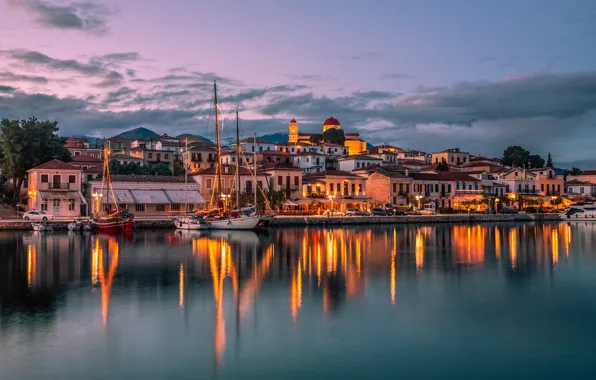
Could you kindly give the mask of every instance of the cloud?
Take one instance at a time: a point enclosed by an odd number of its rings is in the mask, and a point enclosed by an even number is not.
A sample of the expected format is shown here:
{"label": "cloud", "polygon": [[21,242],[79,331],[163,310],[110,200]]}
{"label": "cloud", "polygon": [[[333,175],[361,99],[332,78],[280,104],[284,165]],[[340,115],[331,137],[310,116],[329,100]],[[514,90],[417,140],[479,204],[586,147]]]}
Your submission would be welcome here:
{"label": "cloud", "polygon": [[41,83],[45,84],[48,83],[48,79],[44,77],[40,76],[36,76],[16,74],[7,71],[5,72],[0,72],[0,80],[11,82],[24,82]]}
{"label": "cloud", "polygon": [[292,79],[303,82],[316,82],[318,83],[330,81],[337,81],[338,78],[334,76],[330,75],[310,74],[299,75],[291,74],[286,74],[286,76]]}
{"label": "cloud", "polygon": [[104,78],[101,82],[95,84],[96,87],[104,88],[107,87],[111,87],[116,86],[121,84],[124,79],[123,75],[115,71],[110,71]]}
{"label": "cloud", "polygon": [[380,57],[380,54],[379,54],[375,52],[368,51],[360,54],[346,56],[342,56],[338,57],[341,59],[352,60],[360,60],[370,58],[375,58]]}
{"label": "cloud", "polygon": [[90,33],[99,34],[105,33],[108,29],[108,18],[113,14],[110,10],[99,3],[89,1],[77,2],[72,2],[65,5],[59,5],[47,0],[12,0],[11,3],[22,6],[32,14],[38,24],[46,27],[67,30],[76,30]]}
{"label": "cloud", "polygon": [[16,88],[9,86],[4,85],[0,85],[0,93],[8,93],[16,91]]}
{"label": "cloud", "polygon": [[387,80],[406,79],[412,79],[415,77],[406,74],[400,73],[385,73],[387,74],[383,74],[380,79],[383,80]]}

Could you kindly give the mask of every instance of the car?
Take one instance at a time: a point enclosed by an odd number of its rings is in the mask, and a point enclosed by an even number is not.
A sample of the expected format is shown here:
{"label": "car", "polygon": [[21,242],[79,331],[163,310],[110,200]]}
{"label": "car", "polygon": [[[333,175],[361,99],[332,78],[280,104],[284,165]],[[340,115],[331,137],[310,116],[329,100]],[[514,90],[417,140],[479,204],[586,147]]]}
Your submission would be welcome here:
{"label": "car", "polygon": [[54,216],[47,213],[43,211],[34,210],[30,210],[30,211],[24,213],[23,215],[23,219],[26,220],[39,220],[43,221],[54,220]]}
{"label": "car", "polygon": [[346,216],[366,216],[367,213],[357,208],[348,208],[346,211]]}
{"label": "car", "polygon": [[393,209],[393,215],[396,216],[405,216],[408,214],[405,211],[397,209]]}
{"label": "car", "polygon": [[538,207],[528,207],[524,209],[525,212],[529,214],[536,213],[543,213],[543,209]]}
{"label": "car", "polygon": [[392,214],[390,214],[386,211],[380,208],[373,208],[371,211],[372,216],[389,216]]}
{"label": "car", "polygon": [[335,210],[326,210],[323,214],[323,216],[328,217],[340,217],[345,215],[339,211]]}
{"label": "car", "polygon": [[488,208],[484,210],[483,213],[486,214],[496,214],[496,211],[493,209]]}
{"label": "car", "polygon": [[499,212],[502,214],[518,214],[518,211],[513,209],[503,207]]}

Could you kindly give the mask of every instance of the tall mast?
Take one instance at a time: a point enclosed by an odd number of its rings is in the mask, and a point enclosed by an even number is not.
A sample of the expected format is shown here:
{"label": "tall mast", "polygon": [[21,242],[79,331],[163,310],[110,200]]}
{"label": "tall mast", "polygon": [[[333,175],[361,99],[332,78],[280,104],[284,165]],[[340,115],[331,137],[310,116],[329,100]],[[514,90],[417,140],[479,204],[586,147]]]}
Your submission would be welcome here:
{"label": "tall mast", "polygon": [[240,165],[239,161],[240,159],[240,150],[239,127],[239,121],[238,108],[237,106],[236,115],[236,168],[235,172],[236,198],[236,205],[240,211],[240,200],[239,196],[240,190],[240,173],[239,175]]}
{"label": "tall mast", "polygon": [[254,137],[253,144],[254,148],[253,157],[253,169],[255,185],[254,196],[254,203],[255,213],[257,210],[257,194],[258,190],[257,171],[257,158],[258,144],[257,140],[256,133],[254,133]]}
{"label": "tall mast", "polygon": [[217,151],[216,157],[217,161],[216,166],[216,186],[215,197],[217,204],[219,201],[219,195],[222,191],[221,162],[221,147],[219,126],[218,111],[217,90],[216,86],[216,82],[214,79],[214,95],[215,117],[215,127]]}
{"label": "tall mast", "polygon": [[190,154],[188,150],[188,138],[186,138],[185,143],[185,154],[186,156],[183,163],[185,166],[185,212],[189,210],[187,210],[188,204],[187,200],[188,184],[188,164],[190,160],[189,155],[190,157]]}

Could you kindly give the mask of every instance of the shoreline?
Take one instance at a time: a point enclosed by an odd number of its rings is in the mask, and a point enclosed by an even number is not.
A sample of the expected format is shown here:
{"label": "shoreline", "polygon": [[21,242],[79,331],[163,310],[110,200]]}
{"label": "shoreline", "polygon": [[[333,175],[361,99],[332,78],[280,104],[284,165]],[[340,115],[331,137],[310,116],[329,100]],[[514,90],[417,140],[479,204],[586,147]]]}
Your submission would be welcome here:
{"label": "shoreline", "polygon": [[[426,224],[449,223],[457,224],[470,223],[515,222],[523,222],[562,221],[557,214],[535,214],[531,216],[527,214],[494,214],[490,215],[474,214],[452,214],[448,215],[391,216],[387,217],[376,217],[372,216],[360,217],[332,217],[310,216],[278,216],[271,223],[271,228],[278,228],[300,226],[326,226],[359,225],[400,224]],[[155,219],[151,220],[135,220],[135,229],[174,229],[174,222],[170,219]],[[0,231],[15,231],[32,230],[30,221],[4,221],[0,220]],[[50,221],[49,224],[56,230],[66,230],[70,221]]]}

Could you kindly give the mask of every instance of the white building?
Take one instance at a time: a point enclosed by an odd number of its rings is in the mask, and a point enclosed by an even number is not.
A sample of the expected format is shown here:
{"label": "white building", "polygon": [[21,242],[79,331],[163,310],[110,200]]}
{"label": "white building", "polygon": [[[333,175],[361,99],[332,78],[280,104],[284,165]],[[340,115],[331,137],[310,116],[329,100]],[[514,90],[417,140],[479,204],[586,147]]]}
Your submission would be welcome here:
{"label": "white building", "polygon": [[[266,151],[275,150],[275,144],[272,142],[263,139],[250,137],[240,140],[240,150],[246,154],[248,153],[261,152]],[[234,152],[236,151],[236,147],[237,143],[235,141],[230,144],[230,150]]]}
{"label": "white building", "polygon": [[68,217],[73,218],[85,213],[85,208],[86,202],[81,192],[81,180],[82,170],[79,168],[55,159],[38,166],[28,171],[28,201],[27,205],[29,210],[41,210],[57,217]]}
{"label": "white building", "polygon": [[303,173],[307,174],[317,172],[324,171],[326,167],[326,158],[324,154],[311,152],[302,152],[293,156],[293,160],[294,166],[301,168]]}
{"label": "white building", "polygon": [[574,180],[568,181],[565,185],[565,192],[569,197],[596,196],[596,184],[584,181]]}
{"label": "white building", "polygon": [[353,170],[374,165],[379,165],[383,164],[383,160],[381,158],[373,157],[365,155],[352,155],[348,156],[344,156],[339,158],[339,170],[346,172],[350,172]]}

